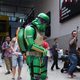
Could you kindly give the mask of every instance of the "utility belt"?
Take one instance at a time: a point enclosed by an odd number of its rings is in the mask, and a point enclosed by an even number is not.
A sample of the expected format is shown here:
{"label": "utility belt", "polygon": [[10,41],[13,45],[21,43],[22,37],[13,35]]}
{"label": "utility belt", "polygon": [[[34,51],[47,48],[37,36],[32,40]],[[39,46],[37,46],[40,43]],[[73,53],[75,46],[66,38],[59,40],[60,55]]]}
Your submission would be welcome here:
{"label": "utility belt", "polygon": [[32,52],[26,52],[27,57],[28,56],[32,56],[41,57],[42,55],[43,54],[35,51],[30,51]]}

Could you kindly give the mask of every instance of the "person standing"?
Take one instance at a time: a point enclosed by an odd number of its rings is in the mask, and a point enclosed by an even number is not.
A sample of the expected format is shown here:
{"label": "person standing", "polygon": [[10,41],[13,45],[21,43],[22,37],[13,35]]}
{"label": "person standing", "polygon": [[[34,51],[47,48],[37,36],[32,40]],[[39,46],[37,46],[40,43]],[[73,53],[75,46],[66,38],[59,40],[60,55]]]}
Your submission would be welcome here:
{"label": "person standing", "polygon": [[3,52],[4,50],[4,59],[6,66],[7,72],[4,74],[7,74],[5,75],[10,74],[10,70],[12,70],[12,57],[10,45],[10,36],[6,36],[6,40],[7,41],[3,42],[2,47]]}
{"label": "person standing", "polygon": [[[43,39],[43,41],[42,46],[49,51],[48,52],[47,54],[49,55],[44,56],[45,67],[48,68],[48,58],[50,58],[49,47],[49,43],[46,41],[47,37],[48,36],[44,36]],[[48,75],[47,78],[48,80]]]}
{"label": "person standing", "polygon": [[[49,49],[49,45],[47,41],[46,42],[47,37],[45,36],[44,35],[43,40],[42,46],[46,49],[48,50]],[[48,56],[44,56],[44,58],[46,69],[48,65],[47,66],[48,62]]]}
{"label": "person standing", "polygon": [[31,80],[45,80],[47,77],[47,71],[44,60],[43,61],[44,57],[45,56],[46,56],[48,52],[49,51],[42,46],[43,38],[43,37],[45,33],[46,28],[49,26],[49,20],[50,22],[49,17],[49,16],[44,13],[39,13],[37,17],[29,24],[25,26],[24,26],[18,30],[18,34],[17,37],[18,35],[18,40],[19,46],[22,52],[25,52],[27,56],[26,61],[29,67],[30,72]]}
{"label": "person standing", "polygon": [[73,78],[75,75],[73,73],[77,65],[77,61],[78,61],[76,53],[77,43],[77,34],[76,30],[73,30],[72,33],[72,37],[69,43],[69,54],[70,66],[68,72],[69,77]]}
{"label": "person standing", "polygon": [[58,46],[58,38],[55,38],[54,40],[54,44],[52,48],[52,53],[53,63],[51,67],[52,72],[54,67],[55,65],[56,67],[56,69],[60,69],[58,66],[58,49],[59,51]]}
{"label": "person standing", "polygon": [[23,56],[21,52],[20,51],[17,41],[16,37],[14,37],[11,42],[12,55],[12,72],[13,76],[12,80],[15,80],[16,68],[18,63],[18,75],[17,80],[21,80],[22,79],[21,76],[21,72],[23,64]]}

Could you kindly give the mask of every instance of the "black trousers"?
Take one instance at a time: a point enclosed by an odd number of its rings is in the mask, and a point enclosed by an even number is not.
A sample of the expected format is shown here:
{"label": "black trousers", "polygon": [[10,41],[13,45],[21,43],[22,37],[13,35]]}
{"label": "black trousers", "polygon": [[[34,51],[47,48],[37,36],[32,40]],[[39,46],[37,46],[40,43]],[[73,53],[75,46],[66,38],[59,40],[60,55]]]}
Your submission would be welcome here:
{"label": "black trousers", "polygon": [[59,69],[58,64],[58,54],[56,54],[52,56],[53,60],[53,65],[52,63],[51,69],[53,69],[55,65],[57,70],[58,67]]}

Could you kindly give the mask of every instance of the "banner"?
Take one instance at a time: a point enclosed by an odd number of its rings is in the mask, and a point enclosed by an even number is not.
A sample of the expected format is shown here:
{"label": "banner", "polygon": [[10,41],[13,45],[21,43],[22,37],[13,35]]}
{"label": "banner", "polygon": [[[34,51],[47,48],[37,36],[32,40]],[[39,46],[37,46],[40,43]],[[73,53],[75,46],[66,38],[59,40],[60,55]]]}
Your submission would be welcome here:
{"label": "banner", "polygon": [[61,23],[66,21],[79,14],[80,14],[80,0],[59,0],[60,6],[59,4],[60,8],[60,21]]}

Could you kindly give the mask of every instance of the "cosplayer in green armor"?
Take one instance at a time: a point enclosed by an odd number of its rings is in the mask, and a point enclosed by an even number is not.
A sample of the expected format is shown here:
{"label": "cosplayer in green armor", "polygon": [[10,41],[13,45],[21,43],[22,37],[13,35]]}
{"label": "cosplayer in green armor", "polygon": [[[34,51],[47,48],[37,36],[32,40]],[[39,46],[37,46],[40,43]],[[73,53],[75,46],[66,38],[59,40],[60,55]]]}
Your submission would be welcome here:
{"label": "cosplayer in green armor", "polygon": [[44,56],[46,56],[48,51],[42,47],[43,37],[43,35],[45,32],[46,27],[48,27],[49,21],[49,17],[44,13],[40,13],[37,18],[34,19],[36,20],[34,20],[29,24],[24,27],[26,28],[19,28],[17,32],[18,35],[17,36],[18,42],[21,50],[24,54],[26,52],[27,57],[26,61],[29,67],[31,78],[31,80],[45,80],[47,76],[47,70],[46,68],[43,60]]}

